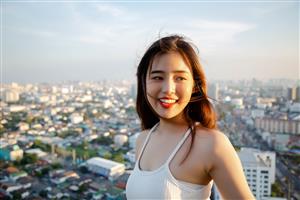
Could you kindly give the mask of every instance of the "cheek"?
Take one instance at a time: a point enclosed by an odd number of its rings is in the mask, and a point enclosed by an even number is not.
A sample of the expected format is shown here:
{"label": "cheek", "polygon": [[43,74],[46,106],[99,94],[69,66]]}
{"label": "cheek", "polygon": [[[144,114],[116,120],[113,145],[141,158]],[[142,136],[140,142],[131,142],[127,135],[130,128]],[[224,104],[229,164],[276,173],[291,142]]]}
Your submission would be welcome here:
{"label": "cheek", "polygon": [[190,98],[191,95],[193,90],[193,87],[189,85],[185,85],[181,87],[181,90],[184,95],[188,98]]}
{"label": "cheek", "polygon": [[152,91],[157,90],[158,86],[158,84],[154,82],[148,81],[150,82],[146,82],[146,91]]}
{"label": "cheek", "polygon": [[146,83],[146,91],[147,99],[149,102],[154,99],[157,95],[158,91],[158,86],[156,84],[150,83]]}

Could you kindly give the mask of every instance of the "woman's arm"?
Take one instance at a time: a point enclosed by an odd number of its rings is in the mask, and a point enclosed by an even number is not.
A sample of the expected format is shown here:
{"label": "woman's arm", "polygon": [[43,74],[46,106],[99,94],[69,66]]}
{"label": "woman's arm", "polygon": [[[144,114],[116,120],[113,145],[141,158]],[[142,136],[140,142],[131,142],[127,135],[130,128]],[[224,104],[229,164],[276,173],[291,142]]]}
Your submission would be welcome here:
{"label": "woman's arm", "polygon": [[220,132],[214,132],[213,137],[212,146],[213,148],[211,152],[211,167],[209,171],[210,176],[211,176],[216,184],[219,191],[223,199],[227,199],[231,200],[235,199],[242,200],[246,200],[255,199],[247,183],[240,160],[234,148],[227,137],[227,136]]}

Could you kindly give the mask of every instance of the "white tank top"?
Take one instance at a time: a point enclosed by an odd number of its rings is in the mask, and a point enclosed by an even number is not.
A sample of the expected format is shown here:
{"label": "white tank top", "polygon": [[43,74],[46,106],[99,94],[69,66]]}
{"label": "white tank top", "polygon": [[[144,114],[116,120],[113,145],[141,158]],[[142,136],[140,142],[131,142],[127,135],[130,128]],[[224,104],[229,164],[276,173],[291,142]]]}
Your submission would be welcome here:
{"label": "white tank top", "polygon": [[128,200],[158,199],[185,199],[183,200],[195,199],[208,200],[210,196],[213,183],[212,179],[207,185],[200,185],[177,180],[172,174],[169,168],[169,164],[175,155],[189,135],[191,131],[190,129],[186,132],[181,140],[177,145],[165,163],[157,169],[152,171],[142,171],[139,166],[140,159],[152,133],[158,124],[156,124],[149,132],[144,143],[134,167],[132,172],[128,179],[126,187],[126,196]]}

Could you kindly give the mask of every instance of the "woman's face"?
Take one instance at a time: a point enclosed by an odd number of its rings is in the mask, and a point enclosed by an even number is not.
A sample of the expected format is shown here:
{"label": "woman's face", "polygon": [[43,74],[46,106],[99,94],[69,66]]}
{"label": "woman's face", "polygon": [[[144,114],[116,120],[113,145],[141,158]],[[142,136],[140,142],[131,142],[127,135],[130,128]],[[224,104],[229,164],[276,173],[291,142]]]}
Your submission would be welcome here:
{"label": "woman's face", "polygon": [[176,118],[183,119],[183,111],[189,102],[192,94],[194,82],[192,73],[190,69],[186,64],[180,54],[175,52],[156,56],[153,61],[151,71],[150,70],[150,66],[147,73],[146,83],[147,99],[150,104],[152,108],[161,118],[165,119],[169,119]]}

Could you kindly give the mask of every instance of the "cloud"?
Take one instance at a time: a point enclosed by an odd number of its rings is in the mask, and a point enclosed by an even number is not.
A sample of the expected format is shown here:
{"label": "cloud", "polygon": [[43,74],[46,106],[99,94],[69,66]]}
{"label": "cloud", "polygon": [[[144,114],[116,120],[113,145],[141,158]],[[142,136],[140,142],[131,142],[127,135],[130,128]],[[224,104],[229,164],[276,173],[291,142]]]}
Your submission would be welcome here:
{"label": "cloud", "polygon": [[282,7],[282,5],[274,4],[270,5],[272,6],[268,5],[270,6],[256,6],[258,7],[250,6],[249,9],[249,13],[254,16],[257,17],[265,17],[265,16],[274,12],[278,12]]}
{"label": "cloud", "polygon": [[116,7],[111,5],[97,5],[96,7],[98,12],[111,15],[111,16],[118,17],[122,15],[123,13],[124,15],[124,11],[119,8]]}
{"label": "cloud", "polygon": [[206,55],[211,55],[223,48],[232,47],[234,46],[237,39],[239,35],[250,30],[254,29],[257,25],[245,23],[232,21],[219,21],[213,20],[195,19],[191,19],[187,18],[182,21],[172,25],[163,29],[171,33],[177,33],[182,34],[191,39],[194,44],[201,50],[201,54],[203,53]]}

